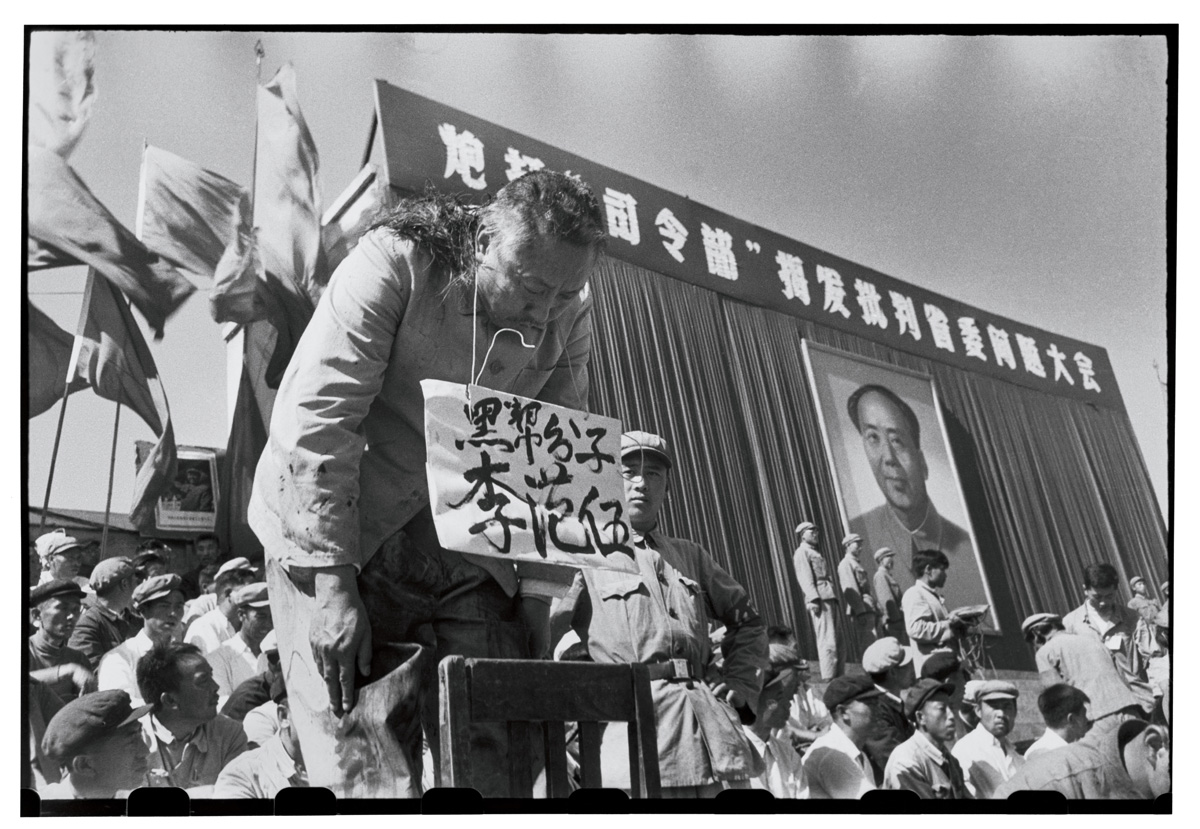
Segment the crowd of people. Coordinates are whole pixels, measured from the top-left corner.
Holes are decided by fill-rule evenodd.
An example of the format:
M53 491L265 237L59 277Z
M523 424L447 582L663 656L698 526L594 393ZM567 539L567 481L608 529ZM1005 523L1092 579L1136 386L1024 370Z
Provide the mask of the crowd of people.
M45 573L29 595L36 630L30 638L30 774L45 798L107 797L140 785L180 786L196 797L270 797L286 786L325 785L338 796L413 797L439 778L437 687L422 654L646 664L650 667L663 798L711 797L725 789L763 788L783 798L856 798L877 788L909 790L924 798L997 798L1017 789L1056 789L1071 797L1152 798L1169 790L1169 651L1167 613L1135 578L1132 611L1118 600L1118 575L1108 563L1090 566L1081 574L1085 603L1065 616L1037 613L1022 626L1046 686L1037 699L1047 730L1024 755L1008 738L1016 723L1019 688L1013 682L969 675L960 647L979 620L941 601L951 561L941 550L910 550L915 585L900 593L891 549L876 550L873 582L862 568L863 539L849 533L838 567L828 566L815 522L803 521L793 563L817 647L821 683L811 679L792 628L763 620L748 592L700 544L665 533L660 520L678 462L669 437L640 430L622 434L619 459L636 572L524 564L450 551L438 543L427 491L421 379L475 380L493 388L576 409L587 409L592 301L587 282L604 245L605 216L593 192L574 176L539 170L512 181L481 209L437 194L403 201L366 234L332 279L282 378L250 505L248 521L266 550L261 564L222 550L211 536L196 539L197 567L174 573L158 542L147 542L135 558L101 560L86 580L78 574L79 542L58 530L37 539ZM510 796L509 764L536 761L517 752L502 724L472 722L468 731L475 787L487 797ZM404 715L364 728L353 722L361 688L402 677ZM604 785L630 789L624 729L609 728L600 747ZM861 672L849 672L836 620L844 614L861 650Z

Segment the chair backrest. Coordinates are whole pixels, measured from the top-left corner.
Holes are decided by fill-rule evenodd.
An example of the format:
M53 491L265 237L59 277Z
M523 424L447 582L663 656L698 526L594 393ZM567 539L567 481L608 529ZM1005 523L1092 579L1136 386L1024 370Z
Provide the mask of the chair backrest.
M471 722L507 722L511 757L531 757L532 734L543 733L548 797L566 797L570 791L566 762L566 722L578 723L582 785L590 789L602 786L600 763L601 723L628 722L631 792L634 797L658 797L661 793L654 712L648 671L644 665L602 665L589 663L522 660L468 659L461 656L447 656L439 665L439 720L442 786L472 786L469 728ZM533 793L532 768L528 763L510 763L510 789L515 796Z

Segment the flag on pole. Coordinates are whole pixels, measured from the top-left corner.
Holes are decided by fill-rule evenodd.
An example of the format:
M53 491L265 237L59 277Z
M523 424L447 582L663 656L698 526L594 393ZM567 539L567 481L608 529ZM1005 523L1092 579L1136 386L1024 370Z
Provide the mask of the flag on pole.
M264 307L257 296L260 282L264 277L251 220L250 194L245 188L192 162L159 148L147 145L144 149L139 188L137 235L147 247L188 273L214 280L209 296L211 314L215 321L245 323L263 317Z
M121 289L140 311L160 339L166 320L196 288L158 255L150 251L103 206L61 156L45 148L29 145L28 150L27 262L30 270L86 263Z
M73 373L72 355L73 349L73 337L36 306L27 300L28 314L27 340L28 344L28 417L32 418L50 409L63 397L69 371ZM72 393L88 386L86 380L77 377L71 382L68 393Z
M152 355L132 313L118 289L94 270L89 270L82 311L71 357L71 372L67 375L69 384L79 380L92 387L98 395L128 407L140 416L159 438L149 456L137 471L130 520L139 525L153 518L154 503L172 482L176 469L176 446L165 392Z

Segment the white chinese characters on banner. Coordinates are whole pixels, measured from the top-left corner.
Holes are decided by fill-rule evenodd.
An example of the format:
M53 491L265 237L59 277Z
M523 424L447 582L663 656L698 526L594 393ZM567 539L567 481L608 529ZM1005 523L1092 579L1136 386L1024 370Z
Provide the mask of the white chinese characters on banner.
M440 543L450 550L506 559L635 572L619 464L620 421L477 386L468 386L437 380L424 380L427 473L434 520Z
M511 182L529 172L543 169L545 165L541 159L523 154L511 146L506 149L504 160L508 167L506 171L506 178Z
M468 130L459 133L454 125L447 123L439 124L438 131L446 150L446 165L443 177L447 178L457 173L465 185L477 190L486 189L486 180L483 172L485 164L483 143ZM479 176L474 175L474 171L479 171Z
M846 295L842 278L836 270L822 265L817 265L816 272L816 278L824 287L824 299L823 306L826 311L840 314L845 318L850 318L851 313L844 303Z
M1037 344L1033 338L1017 333L1015 335L1025 370L1040 377L1045 378L1046 374L1045 368L1041 360Z
M958 322L965 353L970 356L987 362L987 356L985 352L981 333L973 317L959 317Z
M777 251L775 262L779 265L778 274L783 285L782 290L787 299L799 299L806 305L810 305L810 297L807 279L804 273L802 260L797 256L781 251Z
M1070 385L1074 385L1074 379L1071 374L1067 371L1065 364L1066 354L1057 348L1057 344L1051 343L1050 347L1046 350L1046 354L1052 359L1055 368L1054 377L1055 382L1058 382L1060 378L1065 379Z
M689 234L686 228L668 208L663 208L656 216L655 223L665 241L662 242L663 246L672 257L679 263L685 262L682 250Z
M632 195L614 190L606 187L603 198L606 209L609 237L623 239L634 245L638 245L640 241L640 233L636 208L637 202Z
M1008 333L1004 330L988 324L987 329L997 364L1006 365L1011 369L1016 369L1016 363Z
M880 305L881 297L873 283L860 279L855 279L855 288L857 301L862 311L862 320L869 325L874 325L886 329L888 325L888 320Z
M955 353L954 342L950 327L948 318L944 311L936 305L925 303L924 310L936 347Z
M720 228L710 227L707 223L701 222L702 241L705 251L708 270L710 274L733 281L738 279L738 269L733 247L733 240L731 235Z
M899 326L900 335L907 333L915 340L920 340L922 336L917 315L913 301L910 297L895 291L889 290L889 294L895 311L895 316Z

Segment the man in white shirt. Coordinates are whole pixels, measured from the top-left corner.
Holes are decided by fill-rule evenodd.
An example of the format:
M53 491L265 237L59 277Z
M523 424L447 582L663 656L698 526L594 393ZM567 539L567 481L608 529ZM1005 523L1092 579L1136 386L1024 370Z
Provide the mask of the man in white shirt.
M764 686L760 695L754 724L742 726L750 742L763 758L766 767L764 773L750 780L750 788L769 790L776 798L799 798L807 796L801 759L791 744L785 728L790 710L789 705L799 684L798 673L793 664L787 663L785 655L794 655L794 649L778 645L770 645L771 664L764 679Z
M1083 737L1090 729L1092 725L1087 709L1090 700L1084 692L1066 683L1058 683L1043 690L1038 699L1038 706L1047 727L1045 733L1026 750L1024 758L1028 760L1040 753L1067 746Z
M962 767L968 789L976 799L990 799L996 789L1019 771L1024 764L1024 759L1006 738L1015 724L1018 690L1014 683L1001 680L987 680L979 683L973 698L967 700L974 708L979 720L975 729L959 740L951 751Z
M874 701L881 693L867 675L839 676L829 683L824 694L824 704L831 713L834 722L828 733L817 739L806 753L803 765L811 799L859 799L865 792L875 789L874 775L867 757L862 748L873 732L875 724Z
M290 787L307 787L309 784L298 738L287 716L287 705L285 697L278 704L280 731L258 747L236 757L220 772L212 796L219 799L273 799L282 789Z
M242 682L266 671L267 661L261 647L263 640L273 629L266 582L258 582L238 588L232 595L239 626L238 632L207 656L221 696L222 705Z
M914 666L918 672L928 655L938 650L949 650L957 652L959 639L969 630L969 625L956 615L947 610L939 591L945 587L950 562L944 553L934 550L920 550L913 554L912 572L916 580L914 585L905 592L902 598L902 611L909 637L918 650Z
M118 689L128 693L135 707L142 705L143 699L136 680L136 667L139 660L157 644L178 641L182 632L180 621L184 603L180 577L175 574L164 574L151 577L138 585L133 594L133 608L140 613L144 620L143 628L132 638L117 646L101 658L97 672L97 682L99 690Z
M246 558L240 557L231 560L222 567L215 580L214 592L217 598L217 607L201 616L188 627L185 641L198 647L206 657L235 634L240 623L232 597L234 591L239 587L256 581L255 570Z

